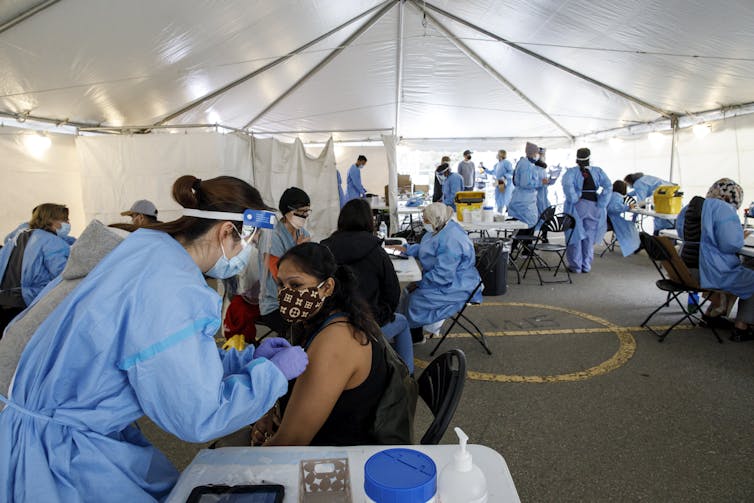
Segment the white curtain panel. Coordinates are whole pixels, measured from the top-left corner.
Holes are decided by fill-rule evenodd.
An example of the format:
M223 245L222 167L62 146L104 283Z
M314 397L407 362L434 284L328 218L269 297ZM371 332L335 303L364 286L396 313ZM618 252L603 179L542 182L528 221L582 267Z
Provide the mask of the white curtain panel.
M339 202L334 150L332 137L326 144L318 157L308 156L300 139L296 139L293 143L286 143L273 139L265 139L253 138L253 164L256 186L269 206L277 208L281 196L285 189L295 186L305 191L311 199L312 214L308 220L306 228L312 235L313 241L319 241L327 237L336 229L339 210Z

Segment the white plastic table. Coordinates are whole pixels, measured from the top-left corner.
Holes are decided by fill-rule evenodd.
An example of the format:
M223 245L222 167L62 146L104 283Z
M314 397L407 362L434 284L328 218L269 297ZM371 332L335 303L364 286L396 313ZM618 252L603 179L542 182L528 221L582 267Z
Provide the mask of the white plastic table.
M354 503L366 502L364 488L364 465L370 456L391 446L355 446L351 447L233 447L200 451L183 473L167 499L169 503L184 503L195 486L214 484L236 485L270 483L285 486L285 503L299 503L299 465L302 460L348 458L352 499ZM485 446L472 444L468 446L474 462L484 472L487 482L489 503L514 503L520 501L508 467L503 457L495 451ZM414 445L398 447L415 449L430 456L437 466L438 474L447 463L451 461L458 447L454 445Z
M513 219L496 222L480 222L474 223L465 221L459 223L464 230L468 232L478 232L481 234L488 234L491 232L502 232L507 236L508 232L516 230L528 229L530 226L525 222Z
M647 216L674 221L677 219L678 215L676 214L670 214L658 213L654 211L643 208L637 208L629 209L629 212L643 216Z
M416 282L422 280L422 272L415 257L409 257L406 259L391 259L391 261L398 277L399 282L402 287L410 283Z

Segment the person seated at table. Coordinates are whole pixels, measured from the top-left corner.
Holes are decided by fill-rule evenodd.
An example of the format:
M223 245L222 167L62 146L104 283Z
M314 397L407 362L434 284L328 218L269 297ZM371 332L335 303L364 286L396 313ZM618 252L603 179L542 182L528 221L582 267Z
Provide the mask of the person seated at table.
M329 238L321 242L332 252L338 265L350 267L357 279L357 289L369 306L374 317L386 339L393 345L408 367L413 374L413 347L407 319L401 314L395 313L400 297L400 288L398 278L390 258L382 247L382 240L374 235L374 222L370 206L365 200L355 199L346 203L339 215L337 231Z
M325 245L306 242L289 250L278 262L279 299L281 315L293 325L293 343L304 345L309 361L306 371L297 378L282 402L282 420L274 435L275 419L272 412L252 427L252 443L270 445L368 445L376 443L373 427L378 404L388 384L388 368L381 333L368 307L358 293L356 279L347 267L337 265L335 258Z
M284 191L279 201L279 209L283 217L276 223L270 246L269 253L260 253L260 271L265 271L260 279L261 286L261 294L259 299L260 323L272 329L281 337L287 337L289 323L281 316L277 298L277 274L278 260L284 253L298 244L310 241L310 234L304 227L308 218L311 214L310 199L307 193L298 187L290 187Z
M442 200L444 204L450 207L455 211L456 207L455 202L455 198L457 193L464 190L464 182L463 178L460 174L451 172L448 164L443 171L439 171L437 175L442 182Z
M408 285L398 310L407 316L415 343L425 339L422 330L433 335L438 333L443 321L457 312L464 304L481 279L475 266L475 253L473 245L467 234L457 222L451 220L453 213L449 207L440 203L432 203L423 210L423 221L427 231L424 235L420 244L414 244L405 249L407 254L417 258L422 268L422 280ZM472 301L481 302L481 288Z
M624 181L632 190L628 192L628 195L636 198L639 206L643 208L647 199L653 197L655 190L662 185L678 185L674 183L669 182L657 177L645 174L641 172L625 175ZM659 235L659 231L665 229L674 229L674 222L668 219L654 218L654 236Z
M635 206L635 204L625 204L624 200L627 190L627 185L623 180L618 180L613 183L612 192L607 208L607 217L610 221L624 257L628 256L636 252L640 246L639 232L634 223L624 218L623 214L627 211Z
M61 273L66 264L73 239L69 239L70 224L68 208L61 204L46 203L35 207L28 228L19 227L15 233L5 244L0 252L0 338L4 328L27 306L31 303L50 282Z
M701 238L699 244L699 278L701 288L725 292L739 297L738 311L731 339L738 342L754 339L754 270L743 265L737 253L744 245L745 233L742 228L737 212L743 200L743 189L734 181L725 177L715 182L710 188L701 206L701 213L691 203L682 209L677 220L677 229L680 238L685 235L686 226L701 226ZM723 294L712 300L713 305L706 315L705 322L712 323L709 317L719 316L729 311L731 296Z

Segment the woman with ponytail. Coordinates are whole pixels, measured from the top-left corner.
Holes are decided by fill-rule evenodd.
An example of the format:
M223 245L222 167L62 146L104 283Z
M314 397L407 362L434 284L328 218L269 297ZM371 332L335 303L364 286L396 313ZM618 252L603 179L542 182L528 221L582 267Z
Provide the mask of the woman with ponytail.
M355 290L356 280L350 270L337 264L333 255L325 245L308 243L291 248L278 262L278 293L281 315L292 324L294 343L302 344L310 358L307 370L297 379L286 402L278 431L273 435L273 420L269 418L256 424L252 430L252 443L269 445L366 445L378 443L373 428L378 404L388 384L388 372L381 332L371 315L371 311Z
M6 404L0 416L0 501L154 501L166 498L179 474L166 457L151 445L132 424L145 414L164 430L188 442L204 442L227 434L258 419L287 391L287 381L298 376L307 365L304 351L275 338L255 350L219 352L213 337L220 326L221 298L205 282L204 275L222 279L235 275L249 257L249 242L241 237L244 210L265 208L258 191L242 180L226 176L204 181L184 175L173 185L173 197L183 208L183 215L175 221L150 225L132 233L100 262L39 326L21 356L10 390L0 390L0 400Z

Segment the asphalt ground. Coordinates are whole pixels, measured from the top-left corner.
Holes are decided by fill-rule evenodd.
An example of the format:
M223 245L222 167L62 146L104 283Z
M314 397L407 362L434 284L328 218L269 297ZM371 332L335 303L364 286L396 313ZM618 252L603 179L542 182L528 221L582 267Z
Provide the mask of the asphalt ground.
M590 274L573 275L573 284L540 285L531 271L519 286L511 272L506 295L486 298L483 305L467 308L467 313L487 335L493 355L488 357L479 344L456 327L441 349L461 348L466 354L469 373L459 407L442 443L455 443L452 426L461 426L473 442L486 445L500 452L507 462L522 501L685 501L754 501L754 343L731 343L725 331L720 345L709 330L683 323L662 342L638 325L666 296L655 287L657 273L644 254L623 258L618 251L596 259ZM183 443L142 420L144 431L182 469L202 446ZM415 347L418 366L429 361L436 339ZM678 319L680 310L672 307L654 319L653 325L667 325ZM420 435L432 419L427 410L419 406L416 431Z

